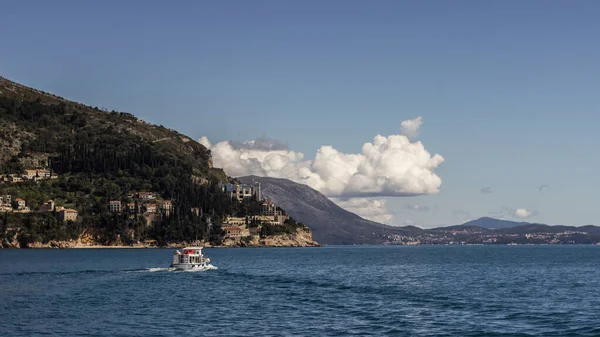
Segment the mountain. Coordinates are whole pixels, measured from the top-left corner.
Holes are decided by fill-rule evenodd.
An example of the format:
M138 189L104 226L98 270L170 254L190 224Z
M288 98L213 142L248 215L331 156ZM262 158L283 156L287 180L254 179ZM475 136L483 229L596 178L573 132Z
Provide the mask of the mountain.
M313 239L322 244L379 244L389 241L389 235L413 235L424 231L414 226L406 227L394 227L367 220L338 206L328 198L319 192L306 185L297 183L286 179L252 176L236 178L241 182L247 184L255 182L260 182L263 197L271 199L278 205L286 210L287 214L309 226L313 233Z
M531 224L527 222L518 222L498 219L487 217L483 217L478 219L466 222L460 226L469 227L477 227L489 229L494 229L509 228L521 226Z

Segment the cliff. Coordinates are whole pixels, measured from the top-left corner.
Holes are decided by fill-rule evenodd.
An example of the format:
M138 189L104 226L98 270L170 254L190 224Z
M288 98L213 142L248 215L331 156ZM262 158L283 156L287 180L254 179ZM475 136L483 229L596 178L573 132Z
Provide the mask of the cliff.
M321 245L313 240L311 231L307 229L303 229L297 228L295 234L285 234L268 236L260 239L258 236L253 236L250 240L240 239L227 239L222 243L221 247L317 247Z

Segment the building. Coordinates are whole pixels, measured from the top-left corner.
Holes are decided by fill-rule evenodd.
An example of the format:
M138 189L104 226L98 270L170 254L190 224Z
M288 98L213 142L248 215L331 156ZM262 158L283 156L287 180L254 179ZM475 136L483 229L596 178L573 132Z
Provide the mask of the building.
M150 203L152 204L146 204L146 212L149 213L156 213L157 209L157 205L154 203Z
M139 199L143 201L149 201L154 199L155 197L153 192L138 192L138 199Z
M40 212L51 212L54 210L55 206L55 202L52 200L48 200L40 206Z
M170 216L171 213L173 209L173 205L171 200L163 200L158 202L158 207L160 208L161 212L165 214L166 216Z
M37 169L37 176L43 179L47 179L51 177L51 172L48 170L43 169L39 169L38 171Z
M130 214L136 214L138 213L138 209L136 209L136 206L134 202L132 202L127 204L127 209Z
M2 198L2 203L4 204L8 204L9 206L12 202L12 200L11 195L3 195Z
M278 225L283 225L283 224L286 219L286 217L282 216L276 216L262 215L260 216L253 216L253 220L258 221L258 222L263 224Z
M12 175L8 177L8 181L14 183L21 182L23 181L22 177L20 177L16 175Z
M7 211L11 211L13 210L11 204L11 195L2 195L4 196L0 196L0 211L7 212Z
M228 227L224 228L226 232L226 237L229 238L235 238L249 236L250 234L248 229L240 227L232 226L233 227Z
M73 222L77 220L77 216L78 214L76 210L72 209L62 209L59 213L59 220L64 221L73 221Z
M23 176L25 179L32 180L37 177L37 170L25 170L25 175Z
M230 195L231 198L236 198L240 201L249 198L253 198L256 200L261 200L260 183L256 183L252 185L246 184L219 184L222 191Z
M235 225L246 225L246 218L244 217L230 217L228 216L223 223L224 226L230 225L228 226Z
M26 204L25 200L20 198L16 198L15 201L16 201L18 210L22 210L26 208Z
M267 215L274 216L278 213L277 208L277 207L273 201L271 200L265 200L263 203L262 207L262 211L263 215Z
M109 211L112 213L120 213L122 208L122 206L121 201L115 200L113 201L109 201Z

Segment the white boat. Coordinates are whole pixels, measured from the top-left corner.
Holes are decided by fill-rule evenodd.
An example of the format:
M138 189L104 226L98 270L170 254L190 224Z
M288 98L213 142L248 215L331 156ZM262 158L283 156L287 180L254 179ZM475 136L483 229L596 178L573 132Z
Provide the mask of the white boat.
M175 268L183 270L202 270L208 268L208 262L210 262L210 259L204 256L202 252L203 247L186 247L179 250L175 250L173 257L173 261L170 268Z

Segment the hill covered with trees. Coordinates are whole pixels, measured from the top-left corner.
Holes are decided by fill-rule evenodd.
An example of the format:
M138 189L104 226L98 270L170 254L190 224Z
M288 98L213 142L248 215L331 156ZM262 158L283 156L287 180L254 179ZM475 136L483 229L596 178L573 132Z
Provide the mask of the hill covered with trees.
M190 138L171 129L146 123L129 113L102 110L66 100L60 97L27 87L0 77L0 194L19 198L26 201L28 211L5 213L0 218L0 241L5 247L15 240L23 247L36 243L46 243L53 240L75 240L86 232L99 244L128 244L150 241L156 242L160 245L194 240L217 241L220 233L220 220L227 216L248 216L260 214L261 204L259 200L245 200L241 202L220 191L219 184L234 181L220 169L212 167L211 151ZM159 212L151 221L138 215L139 204L135 194L141 191L152 191L161 200L172 202L171 208ZM77 221L65 221L57 215L56 207L77 211ZM41 169L51 173L53 179L41 179L39 172L22 181L15 182L26 172ZM124 211L112 212L109 208L109 201L122 201ZM53 210L36 212L52 200ZM130 213L124 210L126 205L136 210Z

